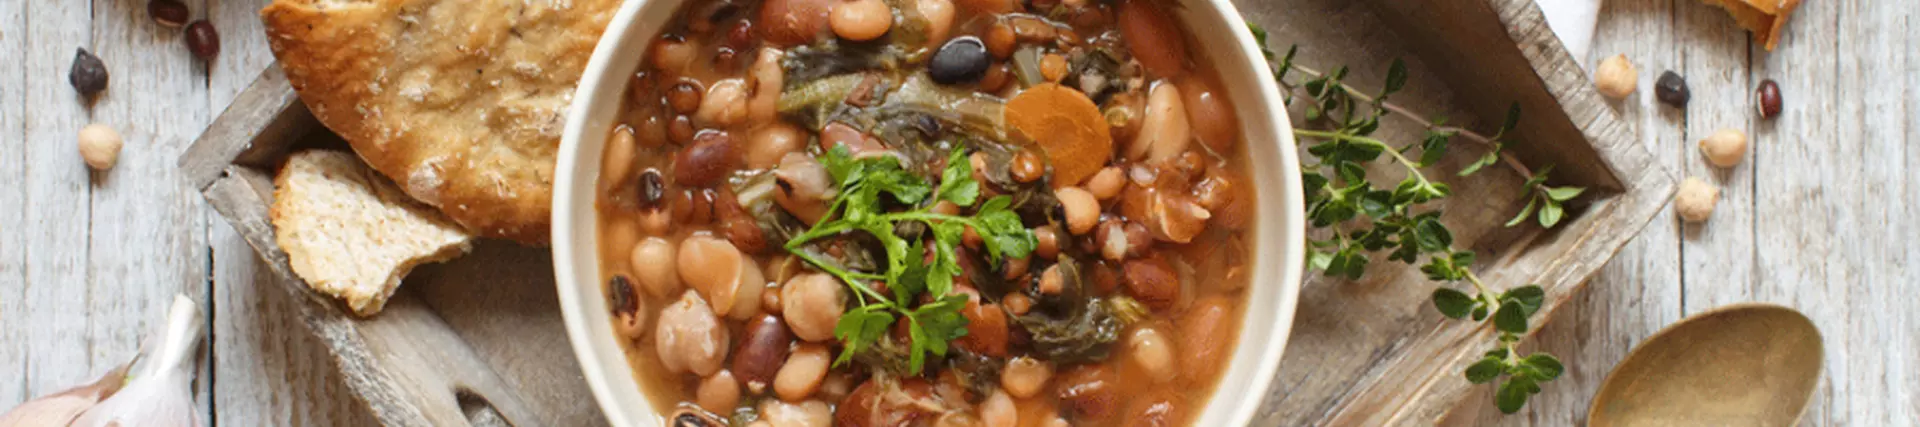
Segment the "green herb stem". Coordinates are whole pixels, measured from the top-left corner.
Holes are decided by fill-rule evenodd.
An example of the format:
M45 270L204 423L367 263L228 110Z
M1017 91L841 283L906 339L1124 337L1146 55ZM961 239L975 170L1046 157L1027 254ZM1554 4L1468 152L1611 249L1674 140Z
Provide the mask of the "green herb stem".
M1342 82L1337 82L1337 86L1356 100L1366 103L1372 103L1387 111L1402 117L1432 131L1451 132L1490 148L1499 144L1492 138L1461 127L1441 125L1423 116L1393 102L1380 102L1370 95ZM1531 169L1511 154L1503 151L1499 154L1503 163L1524 177L1533 176ZM1320 78L1325 74L1296 63L1291 65L1290 69L1314 78ZM1300 90L1297 86L1281 81L1290 90Z
M1339 132L1322 131L1303 129L1294 129L1295 135L1329 139L1336 139L1376 146L1394 158L1402 165L1422 184L1430 184L1431 182L1419 169L1418 164L1408 159L1392 146L1382 141L1369 137Z

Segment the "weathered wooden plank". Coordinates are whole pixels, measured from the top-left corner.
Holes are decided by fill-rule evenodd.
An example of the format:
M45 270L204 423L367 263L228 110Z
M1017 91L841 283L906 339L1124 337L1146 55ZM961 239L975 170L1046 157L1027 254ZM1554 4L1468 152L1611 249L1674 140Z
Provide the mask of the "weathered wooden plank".
M1863 378L1854 376L1847 357L1860 345L1878 344L1848 342L1846 332L1855 321L1846 306L1846 288L1864 284L1852 281L1851 262L1842 254L1866 249L1863 241L1848 240L1851 224L1843 224L1845 199L1853 192L1842 178L1852 178L1859 168L1857 123L1861 118L1845 116L1855 101L1838 102L1844 94L1859 95L1841 79L1836 34L1849 30L1842 22L1841 6L1833 2L1805 2L1797 12L1789 34L1772 53L1756 53L1753 73L1776 78L1789 100L1782 115L1756 136L1753 146L1755 185L1766 190L1756 197L1755 227L1762 231L1757 237L1756 284L1750 295L1753 299L1778 303L1804 311L1824 333L1828 357L1811 410L1802 421L1810 425L1874 425L1851 417L1867 415L1845 408Z
M274 288L274 276L248 244L216 211L205 209L214 259L214 310L217 314L210 343L216 365L212 374L218 379L213 390L215 417L221 424L238 426L369 425L378 424L346 390L326 350L301 321L297 304L307 304ZM235 98L273 62L256 12L269 1L259 0L209 0L206 8L208 19L223 28L223 57L209 68L209 104L217 112L239 101ZM231 152L184 156L183 163L196 160L223 169ZM181 168L195 186L220 175L183 164Z
M19 227L24 228L24 278L1 289L0 299L18 300L27 348L22 363L7 367L8 376L17 376L20 399L53 392L93 378L112 365L97 365L89 323L99 316L133 320L151 313L94 313L89 311L90 277L87 244L89 232L90 195L95 183L75 150L76 132L89 122L88 112L64 78L78 47L96 48L89 26L92 21L91 6L85 2L28 2L24 25L19 26L25 49L21 59L28 84L23 104L25 179L18 183L26 189L22 204L5 208L24 210ZM102 96L101 103L133 96L131 86L117 80ZM111 74L122 79L131 74L128 63L106 63Z
M1676 39L1688 42L1673 44L1681 60L1674 69L1688 80L1693 99L1683 116L1667 125L1685 127L1679 139L1655 142L1663 146L1677 147L1684 155L1684 174L1707 181L1720 188L1720 196L1710 221L1697 224L1681 224L1683 262L1681 304L1688 315L1728 304L1749 300L1754 264L1755 166L1751 154L1733 168L1720 168L1707 161L1698 143L1721 129L1734 129L1748 134L1751 140L1759 120L1751 107L1750 95L1756 81L1748 76L1749 37L1722 9L1696 1L1675 2ZM1644 74L1657 75L1662 69L1648 68ZM1652 97L1652 86L1644 86L1646 96Z
M27 269L26 239L31 229L26 223L27 169L26 107L29 94L30 69L24 60L0 62L0 325L27 325L28 319L24 298ZM28 398L27 378L24 374L31 342L27 328L0 327L0 383L0 405L10 405ZM0 0L0 58L24 58L28 55L26 27L26 0Z
M1551 383L1519 414L1502 415L1492 405L1492 388L1479 391L1457 411L1448 425L1582 425L1590 399L1612 367L1641 339L1679 317L1680 260L1677 221L1670 209L1663 208L1646 228L1591 280L1585 291L1554 316L1534 340L1533 347L1559 356L1568 369L1558 381ZM1671 20L1645 18L1667 14L1676 0L1614 0L1606 2L1598 23L1594 46L1585 63L1596 64L1603 58L1624 52L1641 66L1641 88L1650 89L1658 71L1680 61L1672 49L1674 29ZM1637 131L1635 141L1650 148L1658 163L1669 170L1680 171L1683 148L1670 142L1680 138L1680 129L1673 125L1677 113L1656 103L1648 89L1640 94L1608 105Z
M1915 350L1920 348L1920 326L1914 308L1920 305L1914 282L1898 262L1915 249L1911 222L1915 221L1901 187L1920 184L1905 179L1917 158L1902 130L1920 111L1911 109L1913 89L1893 87L1916 70L1901 68L1915 56L1915 19L1920 19L1916 5L1885 2L1839 2L1830 9L1815 9L1836 14L1831 49L1822 45L1804 46L1791 60L1835 56L1831 52L1853 52L1838 58L1837 71L1828 80L1836 87L1827 103L1801 104L1810 119L1834 122L1839 132L1833 134L1803 133L1795 137L1776 137L1772 144L1828 148L1824 163L1832 175L1807 184L1820 184L1832 198L1831 218L1801 222L1800 228L1829 223L1838 246L1827 258L1793 248L1760 246L1777 260L1796 255L1800 263L1825 263L1842 267L1836 276L1830 271L1826 297L1813 300L1844 329L1823 329L1830 347L1837 341L1844 344L1844 358L1829 359L1829 365L1846 373L1840 400L1834 401L1829 413L1846 413L1848 423L1858 425L1909 425L1920 422L1920 414L1893 409L1911 405L1920 383L1899 381L1916 362ZM1807 166L1768 163L1770 175L1807 176L1789 168ZM1770 282L1765 285L1806 289L1808 283ZM1780 73L1775 79L1804 79L1820 75ZM1818 92L1795 92L1803 97Z

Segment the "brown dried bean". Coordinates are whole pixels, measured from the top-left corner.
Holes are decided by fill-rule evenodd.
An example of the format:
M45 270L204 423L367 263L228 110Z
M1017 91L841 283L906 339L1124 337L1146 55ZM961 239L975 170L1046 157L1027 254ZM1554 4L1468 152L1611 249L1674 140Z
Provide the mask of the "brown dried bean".
M1163 258L1155 257L1125 261L1124 266L1125 287L1127 294L1155 311L1163 311L1172 307L1179 297L1180 291L1180 283L1169 262Z
M203 61L211 61L217 56L220 50L220 41L218 33L214 26L205 20L197 20L187 25L185 41L191 53L197 58Z
M665 104L670 107L673 112L681 114L691 114L699 109L705 89L699 81L689 78L682 78L666 90L664 97Z
M692 187L708 187L718 184L729 174L740 167L744 161L741 151L726 132L708 130L697 135L693 144L679 151L676 156L674 166L675 184Z
M1105 365L1090 364L1077 366L1062 373L1057 380L1059 385L1057 396L1063 408L1079 418L1091 421L1104 421L1114 414L1121 399L1115 373Z
M191 14L189 7L178 0L151 0L148 5L148 11L151 18L158 24L167 28L179 28L186 24Z
M675 116L667 126L666 133L669 141L677 145L684 145L693 142L697 134L698 129L693 125L692 120L688 115L680 114Z
M1054 259L1059 252L1059 238L1057 229L1054 226L1049 225L1033 228L1033 234L1037 241L1035 254L1043 258L1050 259Z
M770 315L761 315L746 323L743 336L739 343L731 366L732 371L742 384L755 394L762 392L771 385L779 369L786 359L794 338L781 318Z

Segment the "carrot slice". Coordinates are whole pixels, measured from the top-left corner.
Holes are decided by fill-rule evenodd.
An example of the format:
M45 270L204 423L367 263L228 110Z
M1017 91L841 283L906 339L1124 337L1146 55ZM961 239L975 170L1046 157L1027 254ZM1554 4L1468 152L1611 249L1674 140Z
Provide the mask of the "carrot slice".
M1054 185L1077 185L1105 165L1112 153L1112 141L1107 123L1097 106L1082 92L1055 83L1045 83L1028 88L1016 95L1008 102L1004 113L1006 122L1019 133L1035 143L1047 157L1053 168Z

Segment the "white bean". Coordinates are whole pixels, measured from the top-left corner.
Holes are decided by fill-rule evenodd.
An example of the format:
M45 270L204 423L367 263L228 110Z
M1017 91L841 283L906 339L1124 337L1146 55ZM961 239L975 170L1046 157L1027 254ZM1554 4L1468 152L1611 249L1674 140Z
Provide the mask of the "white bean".
M779 49L768 47L760 50L749 72L754 82L751 98L748 102L748 121L757 124L774 122L778 117L778 104L784 84L784 69L781 64L784 52ZM801 143L805 142L803 137Z
M1031 358L1022 356L1009 361L1003 371L1001 377L1002 387L1009 393L1015 397L1026 398L1036 395L1046 385L1053 373L1052 368L1047 363Z
M810 400L798 403L789 403L774 399L767 399L762 402L760 408L761 421L765 421L772 427L830 427L833 422L833 409L827 403L816 400Z
M726 316L732 308L744 258L739 250L726 240L707 234L695 234L682 241L676 256L677 272L683 282L702 294L708 301L712 302L714 311Z
M808 273L797 276L781 287L782 313L787 324L797 337L804 341L817 342L833 339L833 331L845 309L846 290L837 278L821 273Z
M981 419L986 427L1013 427L1018 425L1018 412L1014 402L1007 392L1003 390L996 389L981 405L979 410Z
M1128 337L1129 359L1132 364L1143 371L1157 384L1165 383L1173 379L1176 373L1173 365L1174 351L1172 342L1152 327L1140 327Z
M696 403L702 408L715 413L729 413L738 403L741 397L740 385L730 371L722 370L703 379L696 390Z
M729 332L705 301L696 292L688 291L676 302L662 309L655 333L656 349L663 365L669 372L680 373L690 372L702 376L710 375L718 371L725 360L729 349Z
M802 151L808 142L806 134L798 127L783 121L776 121L761 126L752 131L749 135L747 151L747 164L750 169L767 169L779 165L785 155Z
M666 298L680 291L681 287L680 278L674 268L677 262L675 258L675 249L672 242L660 237L648 237L637 244L632 251L630 262L642 289L652 296L659 298Z
M744 80L740 78L731 78L715 82L709 88L693 118L697 123L719 126L728 126L739 123L746 118L748 107L747 89Z
M777 397L790 402L797 402L806 399L819 389L831 363L829 352L825 346L817 343L803 343L798 345L775 376L774 387Z
M1166 162L1175 159L1188 147L1191 137L1191 128L1179 89L1172 82L1161 82L1154 85L1150 93L1141 129L1128 148L1128 157L1154 163Z

